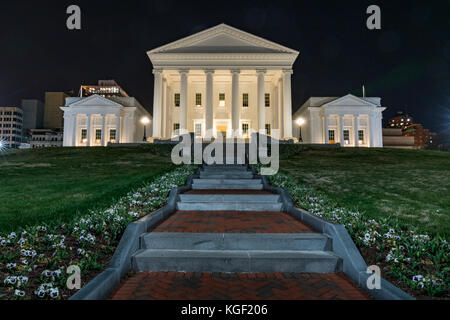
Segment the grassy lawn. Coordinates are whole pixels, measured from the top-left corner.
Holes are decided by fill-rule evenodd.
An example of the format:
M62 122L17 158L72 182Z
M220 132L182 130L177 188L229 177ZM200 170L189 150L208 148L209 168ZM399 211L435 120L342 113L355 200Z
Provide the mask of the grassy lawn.
M146 146L142 147L95 148L58 148L9 151L0 155L0 226L0 231L12 231L24 226L63 221L69 221L77 212L85 213L90 209L105 207L113 203L114 199L124 195L132 189L175 167L170 160L170 146Z
M326 195L335 201L338 205L352 209L356 209L372 218L385 217L389 216L397 218L403 226L416 226L422 231L432 235L440 235L448 239L450 238L450 153L430 151L383 149L362 149L348 148L342 149L314 148L308 147L301 151L293 146L280 146L280 171L291 175L300 183L308 186Z

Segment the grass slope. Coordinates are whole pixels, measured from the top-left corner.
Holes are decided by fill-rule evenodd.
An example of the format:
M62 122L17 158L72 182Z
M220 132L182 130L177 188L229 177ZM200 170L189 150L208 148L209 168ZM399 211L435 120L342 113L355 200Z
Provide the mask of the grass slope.
M11 151L0 154L0 231L13 231L22 226L61 221L67 221L78 212L84 213L88 210L109 205L116 199L134 188L160 174L174 167L170 159L170 146L148 146L142 147L94 148L60 148Z
M397 218L403 226L416 226L422 231L432 235L441 235L448 239L450 235L450 153L414 150L340 148L336 149L307 147L302 150L293 146L280 146L281 159L280 164L281 171L293 176L301 183L311 187L320 192L325 194L341 206L358 210L373 218L391 216Z

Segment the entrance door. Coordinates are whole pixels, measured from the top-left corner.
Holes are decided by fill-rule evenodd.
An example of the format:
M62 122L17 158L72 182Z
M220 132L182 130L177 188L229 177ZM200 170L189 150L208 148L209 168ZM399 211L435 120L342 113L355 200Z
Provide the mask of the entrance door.
M217 126L217 134L222 134L223 139L226 139L227 133L227 126Z

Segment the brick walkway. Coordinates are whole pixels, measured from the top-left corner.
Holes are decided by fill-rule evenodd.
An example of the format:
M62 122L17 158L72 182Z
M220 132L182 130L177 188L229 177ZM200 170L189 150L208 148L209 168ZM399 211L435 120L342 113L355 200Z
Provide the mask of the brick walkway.
M148 231L163 232L183 232L206 233L315 233L310 227L287 214L282 212L247 212L225 211L178 211L155 228Z
M241 300L366 300L371 298L359 289L344 274L314 274L280 273L234 274L212 273L188 273L166 272L141 272L125 279L115 292L109 297L114 300Z

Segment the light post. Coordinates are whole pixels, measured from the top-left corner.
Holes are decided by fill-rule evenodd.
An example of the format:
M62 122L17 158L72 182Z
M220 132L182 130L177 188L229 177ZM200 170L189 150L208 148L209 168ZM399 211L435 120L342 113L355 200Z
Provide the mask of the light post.
M299 142L303 142L302 135L302 126L305 122L304 118L298 118L296 121L296 123L299 127Z
M147 124L151 123L150 122L149 118L145 116L140 120L144 127L144 132L143 141L147 141L146 132L146 128Z

